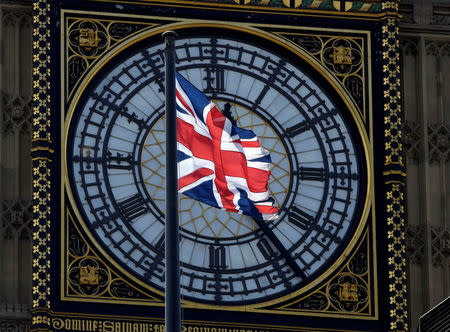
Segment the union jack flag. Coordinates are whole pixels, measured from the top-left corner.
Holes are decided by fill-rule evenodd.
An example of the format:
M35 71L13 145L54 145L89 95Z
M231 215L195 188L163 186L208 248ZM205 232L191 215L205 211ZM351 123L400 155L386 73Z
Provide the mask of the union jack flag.
M268 182L270 175L271 159L267 150L260 146L256 135L251 131L234 126L230 120L208 98L181 75L176 72L177 139L178 143L178 184L179 192L199 201L214 207L245 214L260 220L272 220L277 218L278 209L273 206L274 200L268 195Z

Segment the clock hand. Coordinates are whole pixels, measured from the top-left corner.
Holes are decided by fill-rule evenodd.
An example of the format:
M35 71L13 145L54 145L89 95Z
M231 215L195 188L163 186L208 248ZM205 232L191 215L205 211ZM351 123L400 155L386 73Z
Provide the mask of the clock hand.
M275 246L278 250L280 252L281 256L285 258L288 264L296 274L306 281L306 275L295 261L288 251L267 224L262 220L254 219L258 226Z

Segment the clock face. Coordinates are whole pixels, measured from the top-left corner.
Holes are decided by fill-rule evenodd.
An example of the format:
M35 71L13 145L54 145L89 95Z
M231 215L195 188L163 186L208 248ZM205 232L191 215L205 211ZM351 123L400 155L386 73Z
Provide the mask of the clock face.
M282 297L310 284L337 262L346 249L361 222L367 189L366 162L362 142L349 111L335 97L329 85L317 83L301 61L285 56L286 50L273 51L258 44L229 37L185 34L176 41L177 70L218 105L220 109L229 109L238 127L254 130L262 146L270 152L273 166L268 189L280 211L278 219L267 223L273 238L260 228L251 217L216 209L182 195L179 202L181 235L180 254L182 269L181 284L183 297L196 302L226 306L258 303ZM153 288L164 290L165 138L164 111L164 44L159 42L154 44L149 43L109 62L83 93L71 117L67 132L67 187L87 228L112 259L133 275ZM283 254L273 240L274 235L286 250Z

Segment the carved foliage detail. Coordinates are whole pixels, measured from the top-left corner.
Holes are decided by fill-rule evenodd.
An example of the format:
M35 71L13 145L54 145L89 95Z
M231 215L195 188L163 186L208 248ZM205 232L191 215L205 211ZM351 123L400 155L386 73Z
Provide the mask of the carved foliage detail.
M1 226L0 233L4 238L8 238L31 239L32 225L32 210L31 201L4 201L2 205L2 223L0 223Z
M436 161L445 161L449 159L450 145L450 127L443 125L429 125L428 131L429 137L429 154L431 162Z
M416 264L422 264L424 259L425 251L425 228L421 225L417 225L415 226L411 225L407 225L405 234L406 252L409 259L411 263Z
M402 139L404 151L409 159L418 160L422 154L422 144L423 144L421 132L422 130L422 124L408 121L404 121L402 125Z
M32 112L31 111L32 103L31 98L25 99L19 96L14 97L12 96L6 96L4 95L2 99L3 112L3 128L4 132L14 132L19 131L31 135L32 126L31 123Z
M450 265L450 231L447 229L435 228L431 227L431 237L432 257L432 261L433 265L437 266L441 266Z
M442 4L443 5L433 6L433 14L431 24L442 25L450 25L450 6Z
M11 332L26 332L30 331L31 327L31 321L29 320L9 319L2 319L2 321L0 321L0 331Z

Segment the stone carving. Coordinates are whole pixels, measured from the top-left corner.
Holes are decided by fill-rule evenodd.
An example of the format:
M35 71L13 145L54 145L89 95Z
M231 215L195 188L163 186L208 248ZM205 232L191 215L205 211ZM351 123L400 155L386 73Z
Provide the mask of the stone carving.
M432 227L431 230L431 240L432 258L432 262L434 266L446 266L450 265L450 231L447 229Z
M9 96L3 95L2 99L3 117L3 131L6 133L19 131L31 135L31 98L24 99L23 97L17 96Z
M422 145L421 124L416 122L404 121L402 125L402 134L403 132L402 138L404 150L408 159L413 160L419 160L422 155Z
M418 51L417 39L402 38L400 40L400 49L403 56L408 55L417 55Z
M431 24L438 25L450 25L450 6L446 6L442 4L443 5L433 6L433 14L431 22Z
M399 12L402 16L401 22L404 23L412 23L410 24L416 23L414 17L414 5L412 4L400 4L399 7Z
M0 231L0 236L4 238L8 238L27 239L31 239L31 224L32 218L31 201L4 201L2 205L2 221Z
M429 150L430 162L435 162L444 161L448 160L449 156L450 148L450 127L443 125L429 125L428 129L429 137Z
M426 43L425 47L426 51L426 55L431 56L437 56L435 57L442 56L449 56L450 54L450 42L446 41L427 40Z
M406 240L406 252L410 262L411 263L419 265L423 263L424 259L425 252L425 227L422 225L407 225L405 234Z
M26 332L30 331L31 327L31 321L29 320L6 319L2 319L0 322L0 332Z

